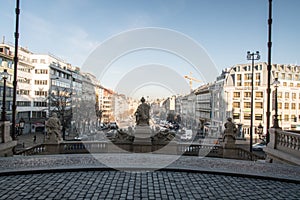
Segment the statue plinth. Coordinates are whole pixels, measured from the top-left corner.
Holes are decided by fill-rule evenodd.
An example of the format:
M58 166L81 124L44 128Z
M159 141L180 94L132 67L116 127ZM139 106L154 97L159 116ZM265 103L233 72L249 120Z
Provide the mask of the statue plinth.
M137 125L135 129L135 135L133 143L133 152L136 153L147 153L152 151L151 131L151 128L148 126L143 126Z
M153 143L151 141L151 131L152 133L150 126L143 126L137 125L135 131L135 135L134 144L138 143L139 144L149 144Z
M10 135L10 122L8 121L1 121L0 124L0 133L1 137L0 142L0 157L12 156L13 154L13 148L17 145L17 141L13 141Z

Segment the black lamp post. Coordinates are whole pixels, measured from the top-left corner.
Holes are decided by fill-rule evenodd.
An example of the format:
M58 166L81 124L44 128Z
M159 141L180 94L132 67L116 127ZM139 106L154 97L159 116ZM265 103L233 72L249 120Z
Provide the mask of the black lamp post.
M274 82L272 84L274 85L275 89L275 113L274 117L273 128L279 128L278 117L278 102L277 89L280 83L278 80L278 78L275 78Z
M261 139L263 134L263 127L261 123L260 123L257 128L257 131L259 135L259 139Z
M252 62L252 72L251 89L251 111L250 134L250 152L252 152L253 136L253 115L254 107L253 109L254 89L254 60L259 60L260 58L259 51L253 52L252 54L249 50L247 53L247 60L251 60Z
M2 105L1 120L2 121L6 121L6 104L5 106L6 100L6 81L9 75L7 72L7 69L3 69L5 70L1 73L1 76L3 80L3 90Z
M23 130L25 125L25 122L23 118L21 118L19 122L19 127L21 132L20 133L21 136L23 134Z

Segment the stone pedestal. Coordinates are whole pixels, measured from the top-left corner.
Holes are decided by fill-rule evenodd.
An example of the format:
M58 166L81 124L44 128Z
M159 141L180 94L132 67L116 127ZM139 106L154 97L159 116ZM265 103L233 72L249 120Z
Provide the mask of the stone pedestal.
M148 126L136 126L135 133L135 138L133 143L136 144L151 144L151 132L152 132L150 127Z
M151 133L151 128L148 126L136 126L135 133L135 138L133 142L133 152L136 153L147 153L152 151Z
M1 121L0 124L0 133L1 137L0 144L0 156L12 156L13 154L13 148L17 145L17 141L13 141L10 135L10 122L8 121Z
M236 141L234 137L231 135L225 135L223 141L222 145L223 147L223 158L236 158L236 148L235 141Z

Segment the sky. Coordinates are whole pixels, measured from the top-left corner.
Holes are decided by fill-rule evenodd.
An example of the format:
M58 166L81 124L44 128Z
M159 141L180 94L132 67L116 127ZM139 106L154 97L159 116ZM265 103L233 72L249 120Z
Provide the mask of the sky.
M113 57L106 72L100 73L98 68L101 63L97 63L93 68L87 68L98 77L104 86L116 88L128 74L138 67L149 65L165 66L180 76L187 75L191 72L193 77L203 82L211 81L206 79L207 75L212 74L210 70L197 69L197 62L192 62L192 58L184 57L173 49L182 45L181 40L188 38L200 47L207 54L205 58L215 65L216 70L219 74L222 69L241 63L247 63L246 55L248 51L259 51L261 55L261 62L267 62L268 23L268 0L141 0L25 0L20 0L20 35L19 44L35 53L51 53L63 59L67 62L84 69L90 59L90 55L98 49L102 57L106 56L107 52L100 51L98 47L109 46L119 36L134 30L153 27L157 29L172 31L169 35L175 33L173 42L175 47L169 44L167 51L158 45L153 49L147 49L143 46L142 50L126 49ZM300 64L300 54L298 50L300 43L299 37L300 33L299 9L300 5L300 0L273 0L272 51L272 63L289 64ZM14 42L15 20L15 0L0 0L0 37L5 36L5 42ZM155 37L160 38L158 43L164 43L169 37L161 33ZM187 49L188 55L193 54L192 50ZM168 80L168 72L162 75ZM138 86L132 89L138 93ZM167 91L172 86L166 85ZM154 40L148 39L157 45ZM172 91L173 94L181 91ZM195 82L194 86L201 84ZM162 74L160 71L155 74Z

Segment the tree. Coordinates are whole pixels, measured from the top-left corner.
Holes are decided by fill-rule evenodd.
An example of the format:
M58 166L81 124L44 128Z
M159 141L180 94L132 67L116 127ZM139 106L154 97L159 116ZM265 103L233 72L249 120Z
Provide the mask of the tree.
M66 129L70 128L72 119L72 93L66 88L62 89L57 87L55 91L51 93L51 94L49 97L51 105L50 106L50 112L56 112L61 122L62 128L62 137L65 141Z

